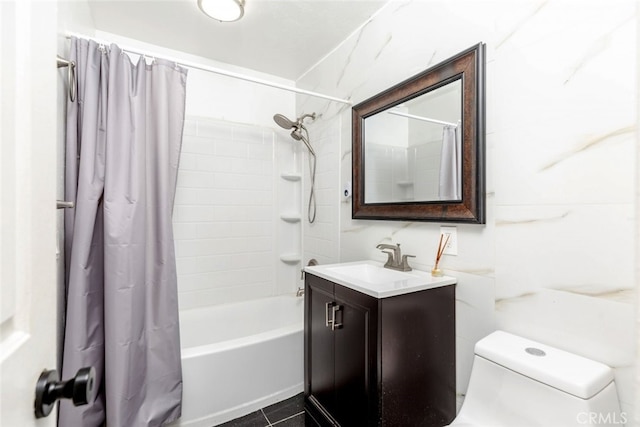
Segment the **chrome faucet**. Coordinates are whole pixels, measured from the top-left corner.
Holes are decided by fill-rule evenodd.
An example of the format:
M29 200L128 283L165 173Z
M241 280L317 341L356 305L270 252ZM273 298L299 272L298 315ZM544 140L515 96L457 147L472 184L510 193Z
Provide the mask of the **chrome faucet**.
M412 269L408 264L407 257L416 257L413 255L402 255L400 247L400 244L393 245L387 244L379 244L375 247L388 255L387 261L384 265L385 269L386 268L402 271L411 271Z

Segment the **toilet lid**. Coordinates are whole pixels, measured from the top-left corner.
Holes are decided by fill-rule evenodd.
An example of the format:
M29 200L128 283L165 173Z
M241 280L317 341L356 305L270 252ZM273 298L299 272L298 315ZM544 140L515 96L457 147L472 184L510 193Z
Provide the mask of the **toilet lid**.
M583 399L589 399L599 392L614 380L612 369L604 364L546 345L501 331L496 331L479 341L475 347L475 354L518 373Z

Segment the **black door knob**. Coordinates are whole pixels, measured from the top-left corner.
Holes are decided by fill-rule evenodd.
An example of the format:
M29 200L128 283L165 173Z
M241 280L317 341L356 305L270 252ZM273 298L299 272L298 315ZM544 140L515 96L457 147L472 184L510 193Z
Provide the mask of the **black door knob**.
M58 399L65 398L72 399L74 406L84 405L91 402L95 399L96 392L95 383L95 371L93 367L86 367L80 369L73 378L66 381L59 381L59 377L56 370L44 370L36 383L35 414L36 418L41 418L49 415Z

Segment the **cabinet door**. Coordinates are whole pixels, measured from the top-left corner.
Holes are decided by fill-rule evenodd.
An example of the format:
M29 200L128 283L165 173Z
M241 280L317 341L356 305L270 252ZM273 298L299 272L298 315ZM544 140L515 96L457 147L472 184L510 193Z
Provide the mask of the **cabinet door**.
M336 420L343 426L374 426L378 424L377 371L376 355L377 341L377 310L378 300L374 298L336 284L335 289L335 298L336 304L339 309L336 313L336 328L334 332L335 360L335 396L336 402L333 414Z
M333 283L324 280L311 275L306 275L305 305L305 395L316 405L320 405L320 409L334 414L335 406L334 383L334 338L332 328L327 326L328 317L331 313L331 308L334 303L333 288Z

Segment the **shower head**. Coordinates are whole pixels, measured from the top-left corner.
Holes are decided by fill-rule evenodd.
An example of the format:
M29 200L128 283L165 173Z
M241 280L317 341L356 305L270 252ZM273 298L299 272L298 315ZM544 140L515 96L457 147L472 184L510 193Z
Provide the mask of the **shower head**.
M312 155L315 156L315 153L310 144L307 138L302 134L302 130L308 132L303 124L304 118L310 118L315 120L316 116L315 112L310 114L304 114L300 117L294 122L289 119L285 116L281 114L275 114L273 117L274 121L281 127L285 129L293 129L290 135L294 140L301 141L306 145Z
M285 129L290 129L296 127L297 123L298 122L293 122L283 115L281 114L275 114L273 117L274 121L281 127Z
M301 127L295 127L293 131L291 132L290 136L294 139L298 141L300 141L302 138ZM303 126L302 128L304 128Z
M285 116L281 114L275 114L273 117L274 121L281 127L285 129L289 129L303 127L302 125L305 118L310 118L315 121L316 116L315 112L310 114L303 114L301 117L297 118L295 122L290 120Z

